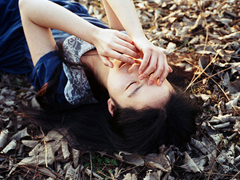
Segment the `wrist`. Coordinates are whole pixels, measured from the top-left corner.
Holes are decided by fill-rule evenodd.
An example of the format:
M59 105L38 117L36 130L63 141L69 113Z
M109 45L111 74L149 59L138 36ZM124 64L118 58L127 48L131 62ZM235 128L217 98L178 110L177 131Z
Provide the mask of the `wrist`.
M96 46L96 43L99 39L99 35L101 35L101 31L102 29L97 27L93 27L95 28L91 31L90 35L91 33L91 38L88 39L90 39L90 43L95 46Z
M136 40L148 40L145 35L144 33L140 34L135 34L132 36L131 37L133 41Z
M140 42L143 46L144 43L146 46L149 42L149 41L145 35L141 35L143 36L136 36L132 37L132 41L135 43L139 44Z
M146 37L143 31L138 31L140 32L134 32L131 34L130 35L131 38L134 39L144 39L145 38L146 40Z

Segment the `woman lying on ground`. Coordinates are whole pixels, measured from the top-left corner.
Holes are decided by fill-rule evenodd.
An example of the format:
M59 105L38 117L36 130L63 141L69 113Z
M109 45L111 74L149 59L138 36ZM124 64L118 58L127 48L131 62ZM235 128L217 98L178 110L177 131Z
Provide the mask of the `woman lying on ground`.
M171 69L162 50L152 44L146 39L135 11L133 3L129 0L103 0L109 20L110 29L100 21L90 16L85 8L77 3L60 0L19 0L21 19L20 21L17 6L18 0L5 1L0 3L0 8L4 11L2 24L4 24L3 29L0 35L4 38L0 46L8 51L1 50L0 66L1 70L11 73L29 73L28 78L38 91L36 98L44 111L31 110L32 116L42 124L48 127L59 129L65 128L69 131L66 136L73 146L79 149L90 150L120 150L144 154L150 152L156 152L161 144L182 146L190 139L190 135L194 133L196 129L194 120L197 113L197 108L187 95L171 85L166 78ZM119 31L126 30L129 36ZM58 39L63 43L57 43L57 51L55 46ZM23 34L21 25L24 27L25 39ZM31 59L35 66L31 65Z

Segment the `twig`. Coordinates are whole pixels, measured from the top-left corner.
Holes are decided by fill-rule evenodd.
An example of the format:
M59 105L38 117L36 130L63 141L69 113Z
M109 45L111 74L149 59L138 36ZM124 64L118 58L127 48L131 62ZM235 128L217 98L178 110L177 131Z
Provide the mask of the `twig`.
M47 150L46 141L44 139L43 137L43 139L45 150L45 163L46 167L48 167L47 158ZM42 133L45 138L45 135L43 131L41 126L40 125L40 130Z
M208 151L211 155L215 157L215 162L218 162L223 168L224 169L226 170L224 166L223 167L222 163L219 162L218 158L214 156L210 150L200 141L199 141ZM199 127L200 132L204 135L202 136L206 136L204 137L210 142L212 146L214 146L219 153L220 153L219 149L210 141L208 137L204 134L200 128ZM239 169L234 165L232 166L236 169ZM212 169L214 165L213 163L212 167Z
M233 68L237 66L238 66L240 65L236 65L229 67L220 71L216 73L211 75L211 76L206 77L205 79L209 79L223 72ZM199 81L198 81L195 83L193 84L197 84L203 81L201 80ZM194 65L191 63L190 63L190 64Z
M101 174L106 177L113 180L117 180L116 179L109 176L105 174L101 171L97 171L97 173Z
M218 57L219 52L219 50L215 56L211 61L204 69L205 70L202 70L199 68L197 69L200 69L201 71L197 77L189 83L189 84L185 90L186 92L190 86L201 76L212 63L215 62L217 55Z
M233 176L231 180L232 180L240 174L240 171L237 172L239 173L237 173Z
M217 9L217 11L219 11L227 1L228 0L223 0L225 1L221 3L221 4Z
M93 169L92 160L92 153L90 151L90 165L91 171L90 176L90 180L92 180Z
M206 39L205 39L204 52L206 48L208 37L209 36L208 33L209 33L208 25L206 26ZM205 19L206 20L206 19ZM206 22L207 22L207 21Z

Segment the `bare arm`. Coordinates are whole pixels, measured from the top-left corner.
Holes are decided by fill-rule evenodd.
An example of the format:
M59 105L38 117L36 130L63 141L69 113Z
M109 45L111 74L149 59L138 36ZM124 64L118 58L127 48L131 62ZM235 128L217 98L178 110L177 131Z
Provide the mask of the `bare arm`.
M119 20L115 13L106 0L102 0L102 2L104 6L107 16L109 25L110 28L115 29L121 31L121 30L125 30L122 24Z
M120 24L124 27L129 34L131 38L139 36L140 37L145 36L143 31L138 17L136 13L135 7L132 0L120 0L122 1L116 0L103 0L104 4L108 5L111 8L106 9L109 14L109 16L110 24L114 24L114 20L117 19L118 19ZM114 16L115 14L116 18ZM113 21L110 20L113 19Z
M167 62L166 57L161 48L155 46L150 42L149 42L144 33L142 28L138 17L132 0L104 0L111 8L115 15L133 40L134 44L143 55L143 60L139 69L139 73L141 74L140 79L147 78L150 73L154 72L152 76L149 79L149 84L153 84L159 77L158 85L162 84L168 74L168 73L172 71ZM110 24L115 22L111 21ZM112 15L113 13L108 14ZM114 20L116 18L112 18Z
M133 51L136 51L135 47L131 44L132 40L126 35L117 31L102 29L95 26L78 16L66 9L52 2L45 0L20 0L19 5L22 22L25 34L32 58L35 64L39 58L50 51L54 50L55 46L55 42L50 30L50 28L57 29L66 32L95 45L101 58L105 65L112 66L112 63L108 59L108 57L116 58L121 60L125 62L131 62L131 59L117 52L124 53L134 57L139 56Z

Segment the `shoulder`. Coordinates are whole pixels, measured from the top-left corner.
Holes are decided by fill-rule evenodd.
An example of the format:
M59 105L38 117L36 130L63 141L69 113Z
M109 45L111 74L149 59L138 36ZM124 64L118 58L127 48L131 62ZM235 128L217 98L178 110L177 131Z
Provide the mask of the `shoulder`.
M64 51L66 58L71 62L80 63L80 59L83 54L95 48L94 46L74 36L69 36L71 37L66 38L63 43Z

